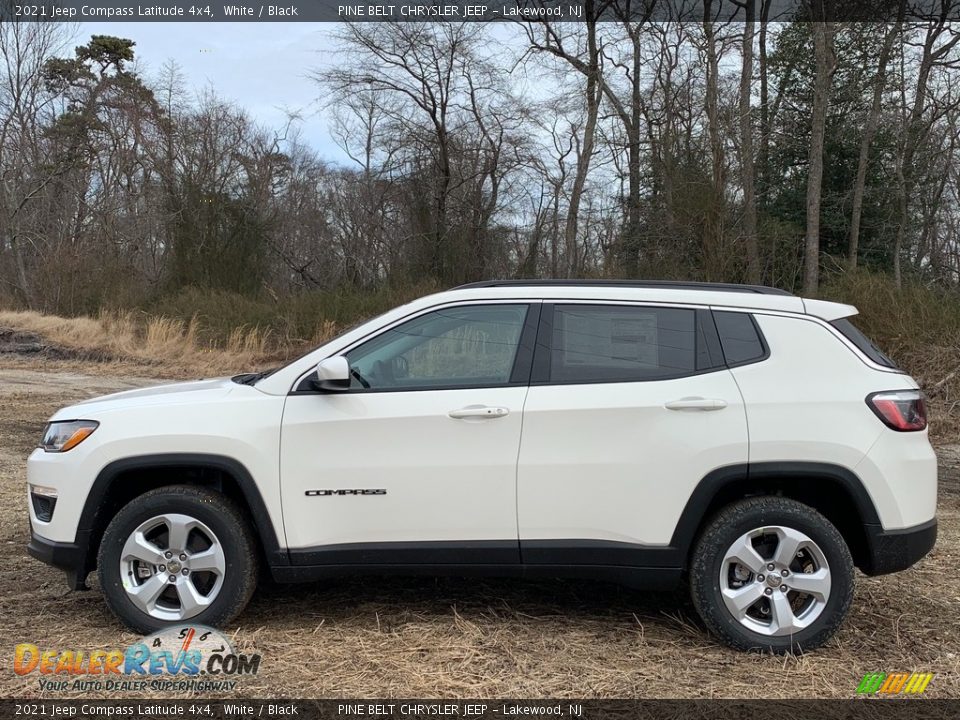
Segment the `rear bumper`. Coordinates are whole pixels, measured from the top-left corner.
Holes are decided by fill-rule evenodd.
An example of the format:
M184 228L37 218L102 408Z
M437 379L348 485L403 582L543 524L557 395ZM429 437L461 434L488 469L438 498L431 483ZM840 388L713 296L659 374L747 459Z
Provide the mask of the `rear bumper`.
M930 552L935 544L937 536L937 520L935 518L925 523L907 528L892 530L885 530L879 525L869 524L865 525L868 551L865 564L861 569L868 575L881 575L899 571L910 567Z
M74 590L82 590L87 589L85 582L87 576L92 569L89 560L88 548L86 543L70 543L53 541L31 533L31 539L27 547L28 554L45 563L62 570L66 573L68 586Z

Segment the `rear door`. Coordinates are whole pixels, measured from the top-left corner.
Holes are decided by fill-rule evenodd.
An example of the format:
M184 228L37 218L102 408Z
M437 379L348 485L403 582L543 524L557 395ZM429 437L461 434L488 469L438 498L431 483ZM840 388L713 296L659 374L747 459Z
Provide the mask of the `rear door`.
M710 311L681 306L560 302L544 305L529 393L526 401L518 470L518 522L524 563L643 565L639 551L669 544L678 519L694 487L707 473L721 466L748 462L748 438L744 407L738 387L724 362Z

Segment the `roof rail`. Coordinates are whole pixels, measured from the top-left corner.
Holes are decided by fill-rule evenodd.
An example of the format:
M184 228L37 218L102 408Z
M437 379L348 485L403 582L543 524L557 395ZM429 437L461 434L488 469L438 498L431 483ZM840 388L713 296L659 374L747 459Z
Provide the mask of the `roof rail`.
M517 279L515 280L494 280L475 282L457 286L454 290L465 289L507 287L620 287L682 289L727 292L752 293L770 295L792 296L792 293L778 288L756 285L726 283L658 280L600 279Z

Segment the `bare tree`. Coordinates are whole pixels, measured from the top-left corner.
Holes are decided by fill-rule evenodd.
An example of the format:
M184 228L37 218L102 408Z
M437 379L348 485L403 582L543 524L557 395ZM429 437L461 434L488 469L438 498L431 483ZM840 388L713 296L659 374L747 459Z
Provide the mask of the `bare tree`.
M749 282L758 284L761 280L759 249L757 233L758 216L755 180L755 163L753 138L754 128L751 98L754 68L753 53L754 49L756 18L756 0L745 0L741 3L737 3L744 11L744 20L741 51L741 68L739 92L739 114L740 171L743 194L743 232L747 263L746 275Z
M433 166L432 214L429 230L431 241L428 257L428 271L443 282L449 278L450 268L446 250L449 228L448 208L453 182L453 140L452 115L456 109L454 99L462 90L462 78L471 71L466 55L471 36L476 31L465 25L399 23L393 24L359 23L348 25L338 39L351 49L350 62L330 71L318 74L316 78L342 96L366 88L380 90L403 98L415 115L409 116L399 114L394 117L409 132L417 132L420 119L424 120L432 135L429 146L435 154Z
M49 146L44 142L41 127L54 101L45 91L44 72L47 60L63 47L68 37L68 29L51 23L2 22L0 26L0 56L3 64L0 68L0 257L3 263L12 263L15 288L22 299L31 307L38 304L23 245L33 241L23 217L30 212L30 204L36 200L64 169L46 162Z
M896 22L887 29L879 55L873 86L872 100L861 139L856 179L854 183L848 244L848 260L851 268L857 268L861 217L872 142L878 128L882 109L882 102L887 82L887 70L895 40L901 36L906 4L906 0L900 0Z
M710 154L710 190L705 209L704 228L702 242L703 270L707 280L718 280L723 277L724 237L726 175L724 144L722 133L719 104L719 66L723 51L723 39L718 37L718 24L714 18L714 0L706 0L703 4L703 20L702 25L706 75L704 98Z
M811 119L811 133L807 179L804 278L804 292L811 296L816 295L819 285L819 269L821 193L824 161L824 145L827 107L829 100L831 77L835 63L833 46L835 29L832 21L826 20L826 10L823 5L824 0L814 0L814 19L812 27L815 57L815 70Z
M902 267L901 258L908 232L911 197L914 189L916 172L913 162L934 124L948 113L960 98L953 98L946 104L931 96L931 80L934 70L941 69L956 71L960 66L960 61L952 54L960 39L960 34L948 20L960 5L956 0L944 0L940 7L940 14L928 22L922 32L919 63L914 84L915 89L912 103L907 102L907 76L902 72L900 82L903 112L901 139L895 165L895 173L897 181L897 219L893 253L893 277L898 288L902 283ZM904 46L910 47L915 44L909 40Z
M601 83L601 60L602 46L598 40L596 19L597 5L595 0L585 0L586 24L586 81L585 92L586 116L581 140L576 143L576 170L570 195L564 232L564 237L567 259L567 276L572 277L578 272L579 264L577 260L577 244L580 210L585 186L594 152L594 145L603 89Z
M595 10L599 13L612 13L625 36L625 53L604 52L604 59L627 83L625 97L617 88L609 72L600 72L583 58L583 47L578 47L557 23L539 23L543 35L538 35L531 26L528 38L532 49L552 55L565 61L576 71L588 78L595 77L598 87L620 121L625 134L627 155L628 191L626 201L626 220L620 248L620 268L627 276L635 276L639 271L641 257L642 193L642 137L643 121L642 90L643 76L642 67L644 27L654 11L652 4L645 4L639 11L627 1L615 0Z

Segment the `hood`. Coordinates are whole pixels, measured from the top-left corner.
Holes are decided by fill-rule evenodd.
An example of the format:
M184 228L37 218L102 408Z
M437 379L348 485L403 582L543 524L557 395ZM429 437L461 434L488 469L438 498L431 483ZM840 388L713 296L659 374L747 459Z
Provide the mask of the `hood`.
M234 389L242 387L227 377L195 381L171 383L125 391L87 399L58 411L52 419L76 419L102 412L123 409L131 407L162 404L166 405L198 402L225 396Z

